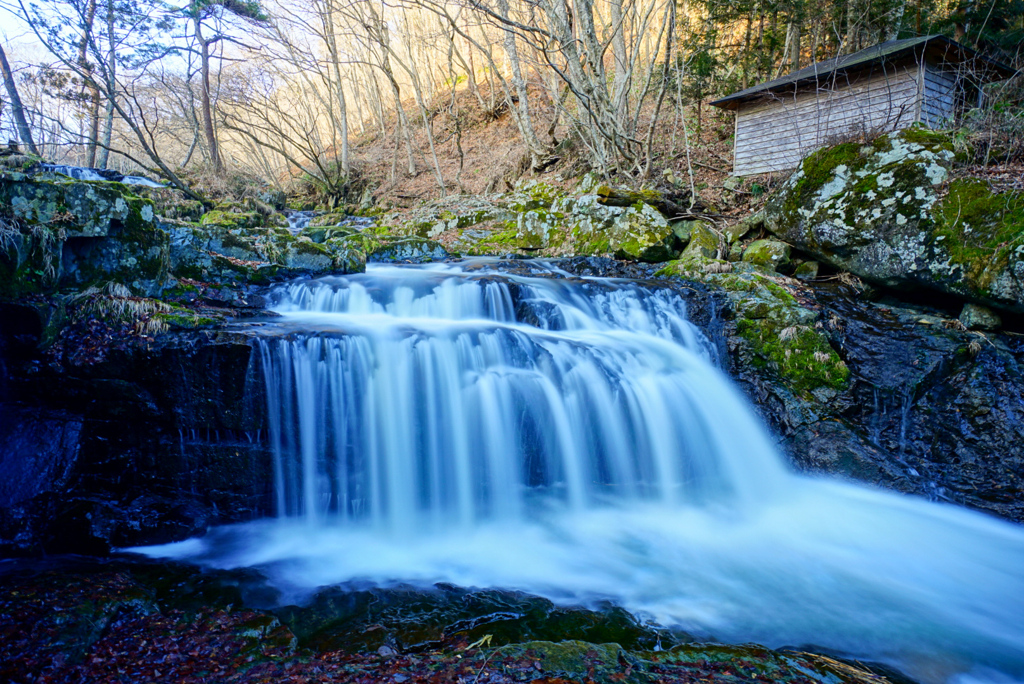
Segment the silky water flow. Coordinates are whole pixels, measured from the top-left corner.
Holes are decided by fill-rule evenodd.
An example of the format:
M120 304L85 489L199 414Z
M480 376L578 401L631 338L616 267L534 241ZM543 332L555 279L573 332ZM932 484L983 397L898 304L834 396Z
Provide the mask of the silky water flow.
M648 288L632 282L561 277L556 266L530 265L525 276L502 273L497 264L472 262L467 265L369 266L366 274L293 282L274 291L274 309L282 317L264 327L256 343L265 380L273 454L277 518L212 530L206 537L137 551L222 567L258 566L283 585L309 588L351 580L437 582L528 591L570 604L608 599L641 617L712 640L812 647L891 664L925 682L1020 681L1024 676L1024 528L964 509L789 471L746 401L716 365L716 346L687 318L685 301L671 289Z

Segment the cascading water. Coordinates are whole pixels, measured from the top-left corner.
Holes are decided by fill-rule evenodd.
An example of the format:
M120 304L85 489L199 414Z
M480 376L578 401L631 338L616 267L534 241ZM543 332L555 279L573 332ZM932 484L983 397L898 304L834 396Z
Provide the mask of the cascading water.
M639 614L708 638L822 648L890 663L925 681L996 681L1024 677L1024 532L1020 527L964 510L836 482L800 477L787 471L754 415L714 364L715 347L686 318L684 300L673 292L619 282L508 275L478 265L407 268L371 266L365 275L294 283L277 289L274 302L281 319L266 326L257 344L266 381L279 519L215 530L203 539L141 550L226 567L258 565L290 587L312 587L353 579L420 581L520 589L566 601L610 599Z
M298 234L308 228L313 218L317 216L317 212L312 210L293 210L286 213L288 221L288 230L293 234ZM363 231L374 222L374 218L346 215L331 227L348 227L356 231Z
M287 213L288 225L288 230L293 234L298 234L308 227L312 219L315 215L315 211L305 210L295 210Z
M125 175L110 169L99 169L66 165L48 164L41 164L40 167L45 171L84 181L115 181L130 185L136 185L157 188L168 187L164 184L142 176Z

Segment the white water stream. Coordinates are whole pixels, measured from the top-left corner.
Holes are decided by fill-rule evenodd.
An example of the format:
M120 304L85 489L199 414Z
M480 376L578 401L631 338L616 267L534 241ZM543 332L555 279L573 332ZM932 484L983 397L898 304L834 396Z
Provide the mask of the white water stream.
M348 580L447 582L467 586L519 589L571 603L607 598L640 615L711 639L781 646L813 646L894 665L921 681L1012 681L1024 678L1024 528L955 507L789 472L747 402L714 365L714 347L686 317L685 301L668 290L647 290L632 284L502 275L486 268L439 265L412 268L370 265L367 274L299 282L278 288L275 308L283 317L257 342L264 370L274 451L278 518L215 530L205 538L137 551L224 567L260 566L284 586L307 589Z

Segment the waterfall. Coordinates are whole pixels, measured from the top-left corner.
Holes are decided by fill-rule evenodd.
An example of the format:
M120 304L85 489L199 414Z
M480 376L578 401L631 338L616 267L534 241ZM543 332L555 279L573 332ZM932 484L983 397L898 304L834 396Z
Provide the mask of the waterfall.
M753 505L783 472L759 430L728 387L713 378L712 345L686 318L684 301L676 294L624 285L585 293L552 278L500 278L491 273L468 277L450 266L427 269L372 267L370 275L292 284L278 292L274 306L287 323L303 331L258 340L265 375L277 477L277 513L317 521L365 521L377 528L406 532L474 525L485 520L520 520L547 499L575 510L586 510L608 500ZM748 436L755 459L728 447L737 428Z
M1024 531L1018 526L963 509L789 472L750 407L717 366L716 347L688 318L682 292L624 281L570 278L553 267L521 266L513 276L484 261L415 267L369 266L366 274L296 282L276 288L271 301L280 318L266 322L255 342L265 379L274 462L276 518L213 530L204 538L139 551L224 567L259 566L287 587L314 587L354 579L444 582L525 590L567 602L611 600L642 616L708 638L773 646L808 646L889 663L926 682L1010 681L1024 677Z
M290 210L286 212L288 221L288 230L293 234L298 234L308 228L313 218L317 216L318 212L313 210ZM355 231L363 231L374 222L374 218L347 215L339 219L337 223L329 227L348 227Z

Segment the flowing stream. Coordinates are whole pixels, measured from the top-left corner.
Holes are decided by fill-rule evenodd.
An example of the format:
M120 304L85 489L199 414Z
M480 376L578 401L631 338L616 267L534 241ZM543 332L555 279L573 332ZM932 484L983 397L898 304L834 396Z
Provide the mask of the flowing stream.
M645 618L709 639L816 648L891 664L924 682L1012 681L1024 678L1024 529L968 510L789 472L751 408L717 366L716 347L686 316L686 301L678 292L621 281L567 278L553 266L529 265L513 276L484 261L461 265L369 266L367 274L294 282L274 291L274 308L282 317L264 326L256 343L265 381L274 461L276 518L214 530L204 538L137 551L223 567L259 566L280 584L300 590L351 580L433 582L523 590L568 603L610 600Z

